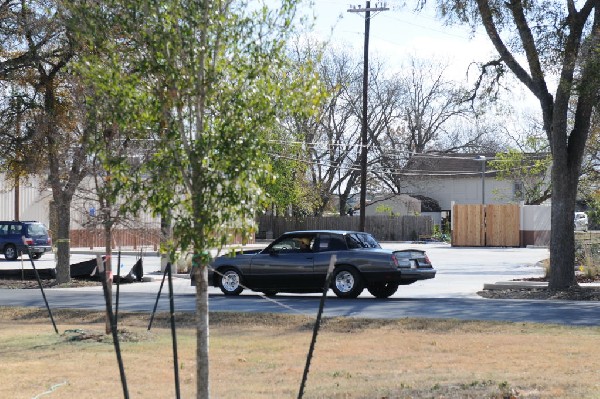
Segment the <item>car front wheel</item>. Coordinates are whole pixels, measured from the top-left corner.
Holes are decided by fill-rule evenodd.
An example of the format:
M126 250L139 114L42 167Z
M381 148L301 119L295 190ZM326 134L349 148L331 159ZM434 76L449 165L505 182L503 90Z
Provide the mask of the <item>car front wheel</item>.
M362 292L364 287L362 279L359 273L354 269L350 267L340 267L334 271L332 289L337 296L341 298L356 298Z
M18 253L16 248L14 245L10 244L10 245L5 246L4 251L4 255L7 260L16 260L18 256Z
M368 291L374 296L381 299L390 297L392 295L397 291L398 287L398 283L374 283L368 287Z
M227 269L221 274L219 282L219 286L222 292L226 295L232 295L230 296L238 295L244 290L241 284L242 278L238 271L234 269Z

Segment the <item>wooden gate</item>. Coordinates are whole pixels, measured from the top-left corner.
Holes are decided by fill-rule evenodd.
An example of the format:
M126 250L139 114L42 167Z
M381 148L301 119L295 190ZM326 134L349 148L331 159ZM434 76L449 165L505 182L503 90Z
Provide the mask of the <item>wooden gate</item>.
M485 246L485 230L484 205L457 205L455 204L452 211L452 246Z
M471 246L516 247L520 246L520 213L519 206L515 204L489 205L461 205L455 204L453 208L452 217L452 246Z

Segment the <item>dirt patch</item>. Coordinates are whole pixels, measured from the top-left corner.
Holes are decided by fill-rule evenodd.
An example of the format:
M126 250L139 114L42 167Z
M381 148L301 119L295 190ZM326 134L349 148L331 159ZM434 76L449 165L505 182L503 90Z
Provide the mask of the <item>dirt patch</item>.
M42 287L46 289L55 288L73 288L91 286L101 286L101 281L95 281L79 279L73 279L68 283L58 285L54 279L40 279ZM37 279L21 279L16 277L14 278L6 278L0 279L0 288L9 289L39 289L39 285Z
M535 288L512 289L500 290L483 290L476 293L484 298L495 299L521 299L544 300L562 300L585 301L600 301L600 287L572 287L566 290L554 290Z
M439 398L452 399L475 398L597 398L597 372L600 368L600 347L596 344L600 328L513 323L418 319L388 320L340 318L325 318L318 338L305 391L305 398L415 398ZM75 398L122 397L119 372L111 336L104 334L104 312L57 309L55 315L60 333L55 334L43 309L0 308L0 371L3 376L0 397L35 397L52 390L48 397ZM297 396L310 342L314 317L264 314L259 317L236 313L210 313L210 364L211 396L222 398L291 398ZM152 331L147 331L148 314L120 313L119 337L130 397L157 398L174 397L171 332L168 313L157 313ZM195 397L195 335L194 315L176 313L181 397Z

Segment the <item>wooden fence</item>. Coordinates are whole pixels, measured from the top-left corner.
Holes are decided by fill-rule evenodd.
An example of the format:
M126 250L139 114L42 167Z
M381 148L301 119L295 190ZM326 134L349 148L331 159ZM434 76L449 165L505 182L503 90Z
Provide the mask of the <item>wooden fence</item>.
M452 217L452 246L480 246L503 247L516 247L520 246L520 210L518 204L486 205L459 205L455 204L453 208Z
M255 237L260 239L275 238L287 231L320 229L321 230L346 230L357 231L359 227L359 218L355 216L337 217L322 217L290 218L267 216L260 216L258 220L258 232ZM431 236L433 228L432 218L428 216L366 216L365 221L365 230L375 236L380 241L401 241L416 240L424 236ZM113 249L120 247L137 249L143 247L157 249L160 243L160 229L117 229L113 231L113 237L112 241ZM70 230L70 248L87 248L104 247L104 233L102 229L94 230ZM241 243L241 239L237 238L235 243ZM254 238L247 241L254 242Z
M113 231L112 244L113 249L120 247L132 248L137 249L141 247L152 247L153 251L158 249L160 241L160 229L117 229ZM93 230L88 229L84 230L70 230L70 248L91 248L98 247L103 248L105 245L104 231L100 229Z
M141 228L139 229L117 229L113 230L112 243L112 249L118 249L119 247L136 249L141 248L150 248L155 251L160 247L160 229L156 228ZM70 230L70 248L104 248L105 244L104 231L100 229ZM243 241L239 235L234 238L234 244L241 244ZM251 237L244 241L246 243L254 243L254 237Z
M258 228L257 239L275 238L287 231L302 230L336 230L359 231L359 217L355 216L333 217L306 217L302 218L262 216L258 218ZM365 216L365 230L381 241L400 241L417 240L423 236L431 236L433 228L432 218L428 216Z

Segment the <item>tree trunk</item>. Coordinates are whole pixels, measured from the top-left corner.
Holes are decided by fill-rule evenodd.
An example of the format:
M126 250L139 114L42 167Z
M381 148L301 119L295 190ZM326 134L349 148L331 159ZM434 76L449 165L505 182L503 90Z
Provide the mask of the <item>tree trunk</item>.
M104 236L105 253L107 256L105 263L108 271L109 266L112 271L112 264L110 255L112 254L112 223L105 221L103 225L104 229L103 228Z
M61 199L55 202L57 213L58 211L56 238L57 257L56 272L56 283L61 284L70 282L70 244L69 240L70 234L70 201L66 201Z
M197 399L209 399L209 325L208 302L208 267L204 263L200 254L194 253L193 267L196 284L197 345L197 351L196 355L197 363Z
M552 168L552 185L553 189L551 211L551 215L550 271L549 288L553 290L562 290L577 285L575 278L574 260L575 254L574 229L573 222L577 189L577 176L573 177L566 158L555 157Z

